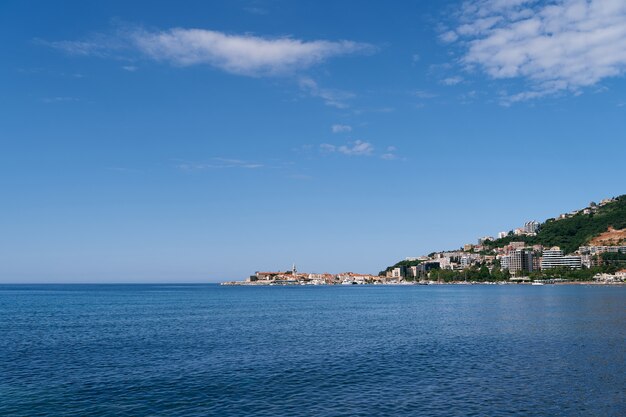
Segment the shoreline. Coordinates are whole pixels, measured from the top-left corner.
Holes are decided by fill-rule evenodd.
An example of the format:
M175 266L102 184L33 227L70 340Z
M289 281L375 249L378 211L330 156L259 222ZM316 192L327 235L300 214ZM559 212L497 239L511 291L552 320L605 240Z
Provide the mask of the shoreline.
M609 286L625 286L626 282L609 282L587 281L566 281L550 283L516 282L499 282L495 281L487 282L467 282L463 281L441 282L413 282L379 283L353 284L348 285L344 284L312 284L296 282L290 283L261 282L257 281L253 282L241 281L227 281L218 283L221 286L258 286L262 287L275 286L283 287L316 286L334 287L370 286L417 286L440 285L485 285L544 286L578 285Z

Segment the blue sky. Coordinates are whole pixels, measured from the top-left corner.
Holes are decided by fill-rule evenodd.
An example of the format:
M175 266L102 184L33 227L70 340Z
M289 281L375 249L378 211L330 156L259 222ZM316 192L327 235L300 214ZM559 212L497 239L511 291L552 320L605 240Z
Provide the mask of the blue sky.
M485 0L458 2L259 1L193 2L3 1L0 7L0 87L0 193L0 282L201 282L243 278L257 270L286 269L295 261L300 270L323 272L355 271L375 273L396 260L462 245L481 236L512 229L531 219L541 220L625 191L626 117L626 7L623 1L571 1Z

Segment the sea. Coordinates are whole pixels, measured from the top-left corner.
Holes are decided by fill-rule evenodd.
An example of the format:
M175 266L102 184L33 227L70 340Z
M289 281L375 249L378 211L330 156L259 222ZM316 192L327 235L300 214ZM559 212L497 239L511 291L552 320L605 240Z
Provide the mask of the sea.
M626 416L626 286L542 285L320 286L266 287L204 285L0 285L0 416L496 416Z

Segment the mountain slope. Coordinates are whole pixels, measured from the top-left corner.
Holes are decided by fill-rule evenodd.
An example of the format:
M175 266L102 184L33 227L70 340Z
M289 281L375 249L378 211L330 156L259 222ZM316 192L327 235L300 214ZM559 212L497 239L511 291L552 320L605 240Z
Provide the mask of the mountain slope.
M626 195L620 195L616 200L598 208L596 213L584 214L583 210L573 216L562 219L550 219L543 223L539 232L536 236L510 236L490 242L486 245L491 248L504 246L513 241L523 241L529 244L540 244L546 247L559 246L567 253L571 253L580 247L587 244L596 237L606 232L611 228L616 229L626 229Z

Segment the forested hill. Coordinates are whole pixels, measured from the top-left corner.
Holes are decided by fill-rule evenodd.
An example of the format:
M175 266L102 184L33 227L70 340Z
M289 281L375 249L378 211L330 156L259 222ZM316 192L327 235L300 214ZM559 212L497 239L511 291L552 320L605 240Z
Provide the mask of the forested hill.
M626 234L626 195L622 195L600 206L593 203L588 207L579 210L574 214L570 213L563 218L555 219L549 219L542 224L536 236L520 235L512 235L499 239L484 242L482 250L478 253L482 255L492 255L497 252L492 249L504 247L514 241L523 241L530 245L539 244L548 248L558 245L566 253L572 253L582 246L588 245L592 239L597 238L596 242L606 241L605 236L617 236L617 241L612 241L608 244L625 244ZM399 262L381 271L379 275L384 275L395 267L407 267L420 264L422 260L412 259ZM432 258L435 253L431 253L428 257Z
M620 195L616 200L607 204L588 214L584 214L584 210L570 217L562 219L550 219L541 225L541 229L536 236L511 236L486 242L485 246L489 248L502 247L513 241L523 241L529 244L540 244L546 247L559 246L566 253L571 253L581 246L585 245L595 237L605 232L611 227L615 229L626 229L626 195Z

